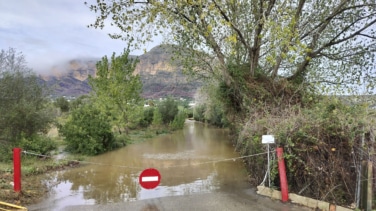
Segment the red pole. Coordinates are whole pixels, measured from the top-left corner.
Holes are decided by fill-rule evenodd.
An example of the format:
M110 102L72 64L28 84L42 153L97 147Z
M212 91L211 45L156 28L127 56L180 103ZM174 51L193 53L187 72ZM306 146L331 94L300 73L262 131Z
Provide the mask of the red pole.
M16 192L20 192L21 190L21 148L14 148L13 151L13 155L14 173L14 191Z
M288 200L288 185L287 181L285 165L283 155L283 148L280 147L276 149L277 153L278 161L278 165L280 180L281 191L282 197L282 202L287 202Z

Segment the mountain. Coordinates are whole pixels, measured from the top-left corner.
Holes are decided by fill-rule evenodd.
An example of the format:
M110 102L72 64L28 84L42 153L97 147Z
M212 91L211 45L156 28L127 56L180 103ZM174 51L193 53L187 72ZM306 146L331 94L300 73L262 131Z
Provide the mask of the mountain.
M139 57L139 62L136 67L135 74L139 74L143 85L143 90L142 94L145 99L156 99L171 96L179 98L188 98L192 99L196 91L201 85L201 83L196 81L190 81L182 72L182 67L171 62L172 53L171 46L165 45L161 45L152 49ZM54 66L48 74L40 75L40 79L45 82L47 86L51 89L55 97L62 96L69 96L76 97L89 93L91 89L88 83L88 77L90 75L95 77L96 73L95 63L100 59L75 59L68 62Z

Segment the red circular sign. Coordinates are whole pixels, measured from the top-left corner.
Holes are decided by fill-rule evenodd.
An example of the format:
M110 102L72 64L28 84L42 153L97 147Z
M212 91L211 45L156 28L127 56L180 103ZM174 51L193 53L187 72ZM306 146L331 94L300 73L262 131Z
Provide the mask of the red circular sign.
M148 168L150 169L146 169L140 174L139 178L139 182L142 187L146 189L153 189L157 187L160 183L161 179L161 175L160 175L159 171L153 168Z

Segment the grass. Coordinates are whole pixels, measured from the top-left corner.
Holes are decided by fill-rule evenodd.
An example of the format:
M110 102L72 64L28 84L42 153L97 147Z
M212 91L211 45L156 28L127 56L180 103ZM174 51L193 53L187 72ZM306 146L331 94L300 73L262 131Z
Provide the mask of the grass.
M8 203L12 203L18 205L26 205L35 203L39 201L48 191L48 187L36 176L50 171L62 170L68 168L78 165L78 162L74 162L66 160L56 161L52 159L45 159L34 157L27 156L23 156L21 161L22 165L21 167L22 189L21 193L17 193L13 191L13 163L0 163L0 200Z
M130 144L138 143L143 142L156 136L163 134L169 133L169 130L165 129L151 128L146 128L148 129L141 128L143 129L139 129L131 130L129 131L128 135L124 133L121 134L115 133L115 137L118 143L122 143L123 145L124 146Z
M67 154L63 159L59 160L51 159L50 157L44 158L37 157L34 155L27 155L23 154L21 162L22 164L21 170L22 174L22 193L17 193L13 191L13 164L11 160L8 162L0 162L0 200L5 202L23 206L30 204L36 203L49 191L47 186L41 182L39 175L52 171L56 171L77 166L79 162L87 159L87 157L79 154ZM158 129L138 129L136 130L131 130L128 135L123 134L116 136L117 140L125 145L142 142L161 134L164 134L170 132L168 130ZM58 149L51 152L52 157L62 153L65 145L63 138L59 136L57 128L55 127L50 130L47 135L49 137L58 144Z

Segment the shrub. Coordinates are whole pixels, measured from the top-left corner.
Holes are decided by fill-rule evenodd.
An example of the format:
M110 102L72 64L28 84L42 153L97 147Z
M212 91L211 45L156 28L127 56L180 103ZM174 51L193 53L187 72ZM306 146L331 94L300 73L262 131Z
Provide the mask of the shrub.
M11 144L0 141L0 162L10 162L12 159L12 146Z
M90 155L94 155L102 153L110 150L113 148L114 138L111 128L110 121L110 117L100 110L91 105L86 104L74 110L69 117L68 121L64 125L59 127L59 133L64 137L67 144L67 150L74 152L79 153Z
M204 116L206 106L204 104L202 105L198 105L194 108L193 112L193 116L194 120L204 122L205 119Z
M67 100L63 97L59 97L59 99L58 97L54 103L55 107L60 108L60 111L63 112L68 112L70 108L70 106L68 100Z
M182 111L179 111L177 115L176 115L174 119L170 124L171 129L174 130L182 129L184 126L185 120L187 116L184 110L180 110Z
M255 113L251 116L240 133L236 148L244 154L254 154L266 151L266 146L261 144L260 137L268 133L276 136L276 144L284 148L285 153L284 155L289 188L292 192L298 192L304 189L304 195L314 198L324 198L328 201L339 204L350 201L354 198L355 188L356 172L354 166L360 163L361 160L359 156L362 150L367 151L367 145L362 149L360 140L367 127L365 123L365 111L364 107L354 105L354 106L345 105L337 100L324 100L307 108L293 107L285 110L281 110L278 115L267 115L259 113ZM261 157L248 158L248 168L252 170L252 176L259 184L262 180L264 175L266 163L266 159ZM272 181L274 181L274 185L279 185L278 173L276 167L272 171ZM326 194L330 192L330 196Z
M173 121L175 117L178 113L178 104L174 99L169 97L167 100L160 102L159 106L158 104L158 109L162 116L162 119L164 124L168 124Z
M162 125L163 123L162 115L159 111L159 109L154 109L153 116L152 124L154 127L158 127Z
M146 107L148 108L144 108L143 115L143 116L140 120L139 125L142 127L147 127L152 123L153 119L154 111L154 107Z
M26 137L24 136L22 137L20 142L19 143L19 147L26 151L31 151L35 153L45 155L49 154L49 152L56 149L57 148L57 144L51 139L49 137L38 135L31 135L33 136Z

